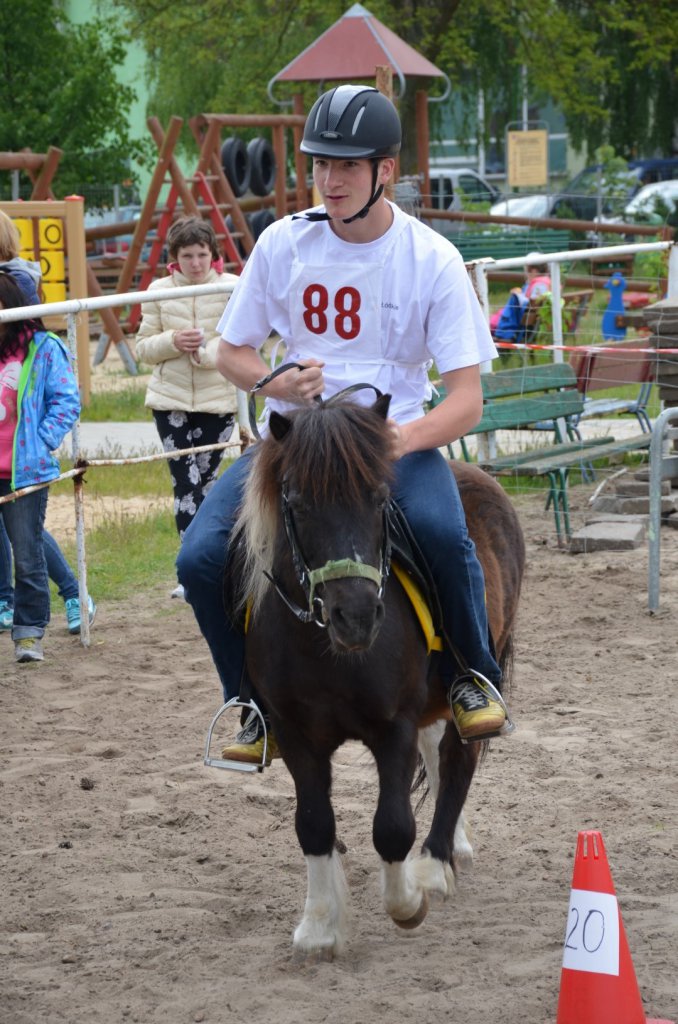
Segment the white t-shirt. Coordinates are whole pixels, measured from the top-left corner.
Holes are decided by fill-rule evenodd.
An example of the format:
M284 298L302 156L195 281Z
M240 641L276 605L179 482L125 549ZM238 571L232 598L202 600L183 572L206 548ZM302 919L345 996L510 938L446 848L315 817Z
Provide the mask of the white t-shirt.
M259 348L274 330L288 347L285 361L294 362L312 356L324 360L325 398L352 384L366 382L392 395L390 414L399 423L421 417L423 404L432 395L427 372L434 360L440 374L493 359L497 354L489 329L458 250L438 233L390 203L394 218L389 230L373 243L348 243L337 237L327 222L286 217L268 227L258 240L216 329L230 345ZM283 411L291 407L276 400L267 400L267 406ZM364 402L373 401L371 392L365 392Z

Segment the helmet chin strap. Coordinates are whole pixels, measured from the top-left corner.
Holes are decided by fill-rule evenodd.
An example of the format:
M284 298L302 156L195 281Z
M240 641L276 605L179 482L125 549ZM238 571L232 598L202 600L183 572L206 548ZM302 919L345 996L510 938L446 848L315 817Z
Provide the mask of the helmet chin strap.
M377 186L378 168L379 160L375 157L372 161L373 166L372 181L372 195L370 199L360 211L349 218L342 219L342 223L349 224L355 221L366 217L370 209L382 195L385 187L382 185ZM313 222L324 221L328 221L332 219L326 212L321 213L317 212L311 212L301 215L295 214L292 219L303 218Z
M372 196L368 202L358 213L342 222L348 225L358 219L362 219L366 217L371 207L380 197L384 190L383 184L377 187L378 165L379 161L376 159L373 160L372 188Z

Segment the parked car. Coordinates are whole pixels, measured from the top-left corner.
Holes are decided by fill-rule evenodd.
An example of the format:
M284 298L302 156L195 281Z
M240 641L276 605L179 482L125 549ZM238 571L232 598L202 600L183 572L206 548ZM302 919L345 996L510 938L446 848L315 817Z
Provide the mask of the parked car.
M549 217L556 195L540 194L526 195L506 196L492 205L489 212L493 216L504 216L534 218ZM522 226L516 225L517 230L524 230ZM507 229L513 226L507 225Z
M628 223L641 222L660 225L667 224L678 228L678 179L653 182L643 186L633 197L625 207L622 219Z
M422 195L423 204L437 210L458 212L478 204L496 203L501 197L501 193L497 188L471 168L432 167L429 172L430 188L430 196ZM472 229L473 225L467 225L463 222L432 218L429 223L438 232L453 239L468 228Z
M604 217L599 218L599 223L645 224L678 228L678 179L654 182L641 188L626 205L620 216ZM636 237L631 232L623 237L627 241L631 241ZM595 237L595 232L591 232L591 237Z
M629 161L628 170L606 177L602 172L601 165L592 165L581 171L563 191L554 203L552 209L553 216L563 216L568 212L577 219L592 220L600 216L621 217L627 204L645 184L678 178L678 158L650 158Z
M474 170L469 168L432 167L429 172L431 197L423 196L424 203L435 209L457 211L462 210L464 202L472 203L496 203L501 197L501 192L493 185Z
M557 194L542 194L506 196L490 208L490 213L495 216L538 217L570 217L583 220L610 219L623 220L629 203L648 183L671 185L673 181L678 180L678 158L650 158L628 162L628 170L606 177L600 173L602 165L591 165L577 175Z

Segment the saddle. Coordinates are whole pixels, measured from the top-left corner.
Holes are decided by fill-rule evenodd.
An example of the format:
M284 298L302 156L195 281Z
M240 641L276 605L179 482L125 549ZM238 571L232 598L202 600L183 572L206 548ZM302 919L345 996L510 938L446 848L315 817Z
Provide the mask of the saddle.
M443 650L443 621L437 591L427 563L404 515L397 502L391 500L388 507L387 516L389 535L392 552L392 571L400 583L411 603L423 632L427 646L427 653Z

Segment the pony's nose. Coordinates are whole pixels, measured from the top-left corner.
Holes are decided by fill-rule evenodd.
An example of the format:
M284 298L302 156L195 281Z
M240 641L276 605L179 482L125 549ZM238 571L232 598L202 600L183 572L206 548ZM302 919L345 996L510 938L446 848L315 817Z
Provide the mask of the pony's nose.
M346 600L335 604L329 608L329 622L333 644L336 642L340 647L350 651L361 651L368 650L376 637L384 617L384 603L375 595L371 601Z

